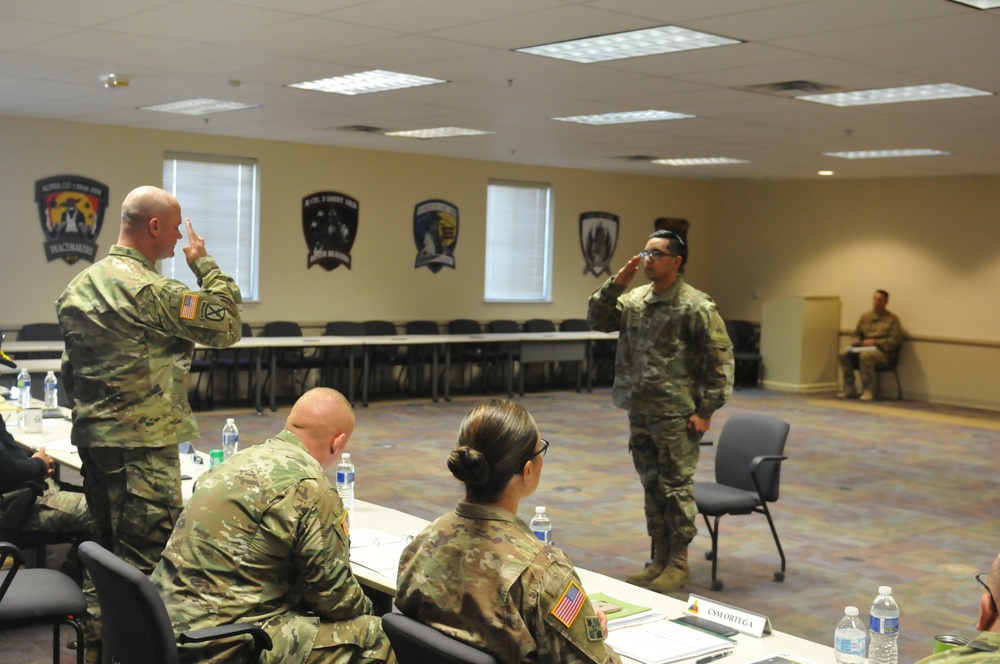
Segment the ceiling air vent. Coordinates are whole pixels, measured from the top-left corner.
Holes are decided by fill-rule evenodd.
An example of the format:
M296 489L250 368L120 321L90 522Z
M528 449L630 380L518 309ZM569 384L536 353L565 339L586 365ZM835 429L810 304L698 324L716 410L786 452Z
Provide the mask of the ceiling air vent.
M789 81L743 86L739 86L735 89L758 93L785 96L799 96L805 94L810 94L834 92L842 90L836 86L805 80L793 80Z

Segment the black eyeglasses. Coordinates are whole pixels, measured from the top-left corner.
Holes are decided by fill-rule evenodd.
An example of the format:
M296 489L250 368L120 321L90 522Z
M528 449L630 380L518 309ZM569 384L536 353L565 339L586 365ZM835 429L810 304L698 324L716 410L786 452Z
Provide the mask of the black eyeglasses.
M658 250L644 250L639 252L639 256L645 259L657 260L667 256L674 257L678 254L665 253Z
M984 581L982 577L985 576L988 578L990 572L982 572L975 575L975 579L979 582L990 596L994 611L997 611L997 603L988 584Z
M542 438L542 447L531 454L525 461L525 463L529 462L537 456L541 455L543 458L546 454L547 450L549 446L549 442Z

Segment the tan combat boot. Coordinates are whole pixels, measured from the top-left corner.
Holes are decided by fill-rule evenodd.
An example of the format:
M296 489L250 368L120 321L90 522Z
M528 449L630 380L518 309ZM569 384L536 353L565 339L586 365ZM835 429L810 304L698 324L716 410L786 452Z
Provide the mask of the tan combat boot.
M672 555L668 565L660 575L646 587L651 590L663 594L675 592L684 587L690 580L687 545L673 547Z
M663 573L666 568L667 563L662 561L653 561L641 570L628 575L625 578L626 582L641 587L647 587L652 581L656 579Z

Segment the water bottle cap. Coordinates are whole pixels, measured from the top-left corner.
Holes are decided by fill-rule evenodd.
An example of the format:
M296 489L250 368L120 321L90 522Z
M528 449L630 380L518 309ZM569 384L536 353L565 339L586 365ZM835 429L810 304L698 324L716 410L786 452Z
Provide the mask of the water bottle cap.
M342 455L342 460L345 461L349 460L350 458L350 453L344 452Z
M856 606L845 606L845 615L850 616L859 616L859 611Z
M48 371L46 377L53 377L54 379L54 371Z
M216 458L223 458L224 454L223 450L219 449L214 449L210 451L210 457Z
M884 595L891 595L892 593L892 588L889 586L879 586L879 594Z
M235 422L234 418L227 418L226 424L234 424Z
M544 514L546 510L544 506L537 506L535 509L535 513L538 514Z

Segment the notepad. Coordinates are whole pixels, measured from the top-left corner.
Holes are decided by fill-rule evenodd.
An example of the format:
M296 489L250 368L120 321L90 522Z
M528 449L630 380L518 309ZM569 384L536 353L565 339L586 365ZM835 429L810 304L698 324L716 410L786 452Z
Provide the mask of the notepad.
M610 631L606 643L619 654L629 657L645 664L664 664L724 650L736 646L734 640L706 632L702 630L669 620L660 620Z
M654 611L649 607L632 604L612 597L603 593L593 593L589 597L594 607L604 611L608 622L608 629L612 630L656 620L663 619L664 615ZM618 607L618 610L608 610L601 605L610 605Z

